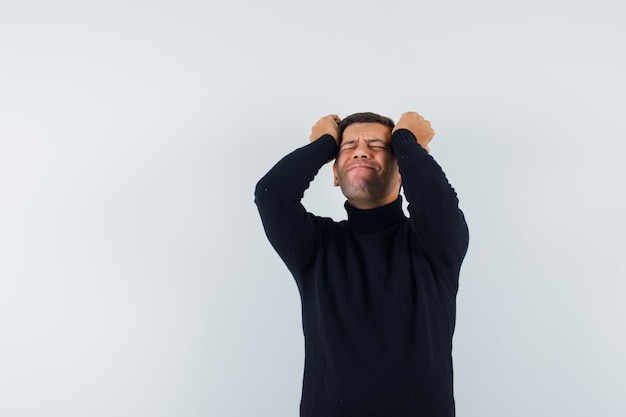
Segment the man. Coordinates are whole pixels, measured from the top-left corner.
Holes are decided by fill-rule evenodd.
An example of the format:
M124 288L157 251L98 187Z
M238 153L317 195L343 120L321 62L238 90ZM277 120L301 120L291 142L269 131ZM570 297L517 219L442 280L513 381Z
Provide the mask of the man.
M295 278L301 296L303 328L305 339L305 367L300 412L302 417L454 417L453 377L451 356L459 272L468 244L468 230L455 193L440 167L428 153L428 144L434 134L429 122L415 112L403 113L396 126L391 119L371 113L358 113L341 120L335 115L323 117L312 128L311 143L289 154L274 166L257 184L255 198L268 238ZM321 167L334 158L334 181L346 197L347 221L338 222L308 213L300 202L304 192ZM405 216L399 192L401 184L408 202L409 219Z

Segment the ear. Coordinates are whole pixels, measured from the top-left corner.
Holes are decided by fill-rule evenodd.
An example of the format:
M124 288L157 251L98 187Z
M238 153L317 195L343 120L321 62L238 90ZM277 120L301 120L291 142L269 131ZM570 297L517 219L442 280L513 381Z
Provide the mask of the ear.
M398 177L397 190L399 195L401 193L403 184L402 183L402 179L400 175L398 175Z
M339 183L337 173L337 164L335 163L333 163L332 167L333 171L334 181L334 185L335 187L339 186Z
M398 177L398 181L401 185L402 183L402 178L400 173L399 168L397 165L397 160L395 161L396 167L395 169L397 170Z

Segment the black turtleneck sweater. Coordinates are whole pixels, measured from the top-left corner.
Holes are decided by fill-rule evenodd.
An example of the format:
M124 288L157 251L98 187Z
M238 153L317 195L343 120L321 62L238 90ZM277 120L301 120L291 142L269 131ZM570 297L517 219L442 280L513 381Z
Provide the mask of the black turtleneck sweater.
M394 203L369 210L361 210L345 204L349 220L338 222L308 213L300 202L304 193L322 165L336 156L338 148L334 139L327 135L289 154L274 166L257 184L255 198L267 236L295 278L301 296L303 328L305 339L305 368L300 412L302 417L454 417L453 376L451 355L459 271L468 246L468 230L455 193L438 164L418 143L411 132L400 128L392 135L392 148L398 161L410 218L405 217L400 196Z

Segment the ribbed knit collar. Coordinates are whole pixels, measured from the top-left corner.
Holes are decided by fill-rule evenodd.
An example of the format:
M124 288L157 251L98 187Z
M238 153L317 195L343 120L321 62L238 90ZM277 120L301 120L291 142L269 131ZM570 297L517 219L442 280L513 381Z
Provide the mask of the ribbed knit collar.
M348 224L354 229L360 232L374 232L383 230L407 220L403 211L402 204L402 198L400 195L397 200L387 205L371 209L359 209L352 206L346 201L344 205L348 215Z

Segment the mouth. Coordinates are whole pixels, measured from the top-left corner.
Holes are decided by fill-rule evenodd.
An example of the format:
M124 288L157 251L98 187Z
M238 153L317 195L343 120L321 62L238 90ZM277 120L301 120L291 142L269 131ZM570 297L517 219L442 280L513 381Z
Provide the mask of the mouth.
M374 166L370 164L369 164L357 163L359 164L355 164L348 166L345 170L345 172L351 171L351 170L363 168L368 169L376 170L377 168Z

